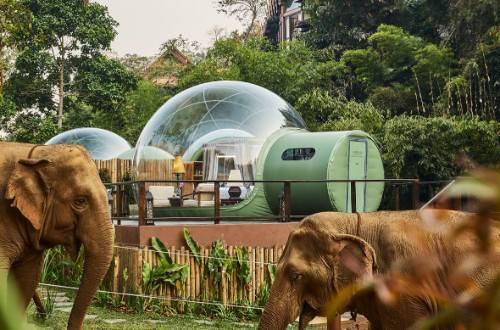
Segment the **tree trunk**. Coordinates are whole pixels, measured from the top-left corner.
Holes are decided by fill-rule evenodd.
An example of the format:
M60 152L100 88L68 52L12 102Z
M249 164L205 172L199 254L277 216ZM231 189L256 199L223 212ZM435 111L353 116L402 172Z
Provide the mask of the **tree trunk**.
M4 80L4 76L5 74L2 63L1 64L2 59L0 58L0 96L1 96L3 92ZM0 41L0 57L4 48L4 44L1 38Z
M244 34L243 39L243 40L245 43L248 39L252 30L254 25L257 18L257 13L258 12L254 11L252 13L252 18L250 23L247 29Z
M62 128L63 115L64 97L64 53L62 53L60 62L59 71L60 75L59 80L59 96L58 115L58 128Z

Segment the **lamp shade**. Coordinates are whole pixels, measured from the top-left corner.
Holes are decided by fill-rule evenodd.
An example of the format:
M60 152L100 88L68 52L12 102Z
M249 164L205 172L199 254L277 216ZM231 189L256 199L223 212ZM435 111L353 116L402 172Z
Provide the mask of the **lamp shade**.
M186 172L182 158L182 156L178 155L177 155L174 160L173 165L173 171L171 171L175 174L183 174Z

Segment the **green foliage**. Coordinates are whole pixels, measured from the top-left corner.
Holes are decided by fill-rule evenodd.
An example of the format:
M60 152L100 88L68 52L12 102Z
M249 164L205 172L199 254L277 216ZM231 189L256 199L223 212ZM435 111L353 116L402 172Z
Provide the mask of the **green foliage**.
M198 62L205 56L198 41L191 41L183 36L184 35L180 34L178 36L170 39L164 42L160 47L160 53L161 57L166 58L173 58L175 51L180 51L185 55L193 62Z
M84 248L80 249L77 259L75 261L71 261L65 252L63 246L57 246L46 251L44 255L43 265L40 280L43 283L72 286L79 286L83 271L84 255Z
M115 28L117 24L109 15L106 7L94 2L88 3L78 0L59 0L55 1L39 0L23 0L18 2L29 15L30 19L28 28L20 28L10 33L10 39L17 51L15 65L5 84L4 96L14 107L15 119L8 124L2 123L2 127L9 135L11 140L42 143L55 134L50 134L46 139L44 134L33 135L29 131L46 131L55 116L59 124L60 116L56 113L56 109L66 114L65 129L84 126L99 126L117 131L124 128L125 121L122 113L127 93L136 88L137 78L119 63L103 56L103 51L107 50L116 34ZM33 118L21 118L27 111L35 111ZM29 130L25 132L26 126Z
M7 330L28 329L23 319L20 307L21 306L15 284L11 282L8 275L8 271L2 267L0 270L0 328ZM0 252L0 261L3 258L1 250Z
M210 254L206 264L204 274L206 278L210 275L213 276L213 282L216 288L220 284L223 276L227 276L229 279L229 275L232 274L233 266L232 259L227 253L223 244L221 240L217 240L212 243Z
M163 103L167 101L170 96L170 92L157 86L146 80L140 80L136 89L128 94L124 105L123 106L122 111L124 126L116 131L122 136L133 144L136 142L142 130L147 122Z
M157 253L160 259L165 260L167 263L172 264L173 262L171 258L168 250L165 246L161 241L161 240L155 237L151 237L151 244Z
M498 139L499 126L498 122L461 119L411 117L401 116L389 120L385 126L383 140L383 155L387 176L398 178L419 178L423 180L429 180L451 178L461 174L463 170L456 162L456 157L462 153L467 154L473 160L485 165L497 166L500 161L500 143Z
M160 259L159 265L155 266L151 266L149 263L145 263L142 274L144 291L150 294L157 290L161 284L168 284L173 286L180 290L182 284L186 281L187 277L187 265L175 264L170 264L164 259Z
M194 256L197 264L201 264L202 260L201 259L200 252L200 248L196 242L192 237L188 229L187 228L183 228L183 234L185 241L191 252Z
M249 289L248 286L252 279L249 262L249 256L247 248L241 247L235 247L234 251L235 257L231 257L227 252L221 240L217 240L213 242L210 254L208 259L202 261L200 254L200 249L198 245L191 235L188 229L184 227L183 232L185 240L191 252L195 256L197 264L202 264L204 276L206 278L212 276L214 287L217 288L221 282L225 273L227 279L231 280L233 274L236 273L237 283L246 289Z
M14 36L24 34L28 29L30 24L31 18L29 11L24 7L20 1L14 0L0 0L0 100L3 93L3 87L6 77L12 66L12 58L15 52L16 45Z
M54 117L50 115L46 115L31 111L27 111L19 112L12 115L3 127L4 131L8 134L7 139L13 141L31 143L44 143L52 137L60 132L55 121Z
M390 87L384 87L380 86L373 89L368 98L368 99L377 109L384 109L389 117L400 115L408 112L412 114L412 110L417 108L414 92L412 87L399 84L394 84Z
M232 39L221 40L215 43L213 48L208 51L207 57L198 64L187 68L180 76L179 85L181 89L187 88L204 82L224 79L229 80L240 80L250 82L266 88L274 92L293 103L303 94L316 88L321 88L334 91L344 89L346 84L343 79L345 74L345 67L334 59L331 54L316 52L306 47L303 42L298 41L287 44L275 51L267 40L261 38L252 38L246 43Z
M156 252L158 264L154 267L148 263L143 264L142 277L143 293L151 295L163 284L167 284L175 287L178 291L182 291L182 285L186 282L188 274L188 264L179 264L173 263L164 244L158 238L152 238L151 243ZM151 299L148 299L144 304L143 308L147 308L151 304Z
M267 265L268 271L270 278L271 283L273 283L275 280L277 272L277 266L274 264L269 264Z
M402 94L406 100L405 106L411 105L409 94L415 94L418 100L417 108L409 107L404 111L400 105L390 110L394 113L409 113L418 111L420 106L424 113L426 108L432 108L435 99L440 95L447 80L454 69L454 60L450 50L430 43L425 43L422 39L411 35L400 28L388 25L380 25L375 33L368 38L369 45L366 49L346 50L342 56L342 60L352 68L356 83L368 97L383 102L382 96L389 93ZM355 86L355 95L359 94Z
M342 101L334 97L327 91L319 89L315 89L310 92L303 94L297 101L294 108L299 112L308 125L309 129L314 130L319 129L317 128L331 118L334 111L340 107L339 103L342 103Z
M94 122L104 128L114 131L123 129L125 125L125 120L122 108L126 100L127 94L136 88L138 80L135 76L127 71L118 61L109 59L104 56L94 56L90 57L82 57L79 64L78 71L73 82L72 91L78 94L78 102L89 105L95 114Z
M55 310L56 297L56 292L47 288L42 298L43 298L42 302L45 313L41 313L37 314L37 317L39 317L45 320L53 315L53 314Z
M446 29L449 7L449 1L444 0L424 1L377 1L312 0L304 2L311 26L311 30L305 37L308 43L316 47L326 47L331 46L340 51L366 46L368 36L372 33L382 24L389 24L400 27L432 42L440 42L443 36L442 31Z
M236 247L234 251L236 256L235 264L233 268L236 273L239 284L244 287L247 287L250 282L251 284L252 276L250 272L249 258L248 249L244 247Z
M329 115L318 126L318 130L324 131L362 130L371 134L376 138L382 135L385 119L384 115L370 103L360 103L353 101L347 101L330 97L327 104L329 104Z

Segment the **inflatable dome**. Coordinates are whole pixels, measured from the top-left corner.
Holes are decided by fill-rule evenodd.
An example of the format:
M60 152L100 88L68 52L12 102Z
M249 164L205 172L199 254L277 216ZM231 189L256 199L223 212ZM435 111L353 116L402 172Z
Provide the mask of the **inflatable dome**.
M61 133L55 136L45 143L48 144L77 144L86 148L93 159L102 160L116 158L117 156L131 148L130 144L124 139L115 133L103 129L95 128L78 128Z
M238 144L251 140L252 145L262 145L267 138L274 132L282 128L288 127L305 128L305 123L298 113L285 101L277 95L266 89L249 83L236 81L217 81L203 84L190 88L178 94L165 103L153 116L143 130L138 140L134 164L137 169L142 159L141 154L142 148L149 146L160 148L173 155L182 155L185 161L194 161L202 157L204 146L217 142L224 143L231 143L238 139ZM260 149L252 147L252 153L243 161L253 163Z

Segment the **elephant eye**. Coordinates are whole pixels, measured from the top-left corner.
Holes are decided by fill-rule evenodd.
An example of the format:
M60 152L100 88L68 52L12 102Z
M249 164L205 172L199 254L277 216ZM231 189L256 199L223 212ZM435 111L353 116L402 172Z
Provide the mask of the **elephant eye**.
M299 273L293 273L291 274L291 278L293 281L297 281L301 279L303 275Z
M74 206L79 209L80 209L84 208L87 204L87 199L84 197L77 197L73 202Z

